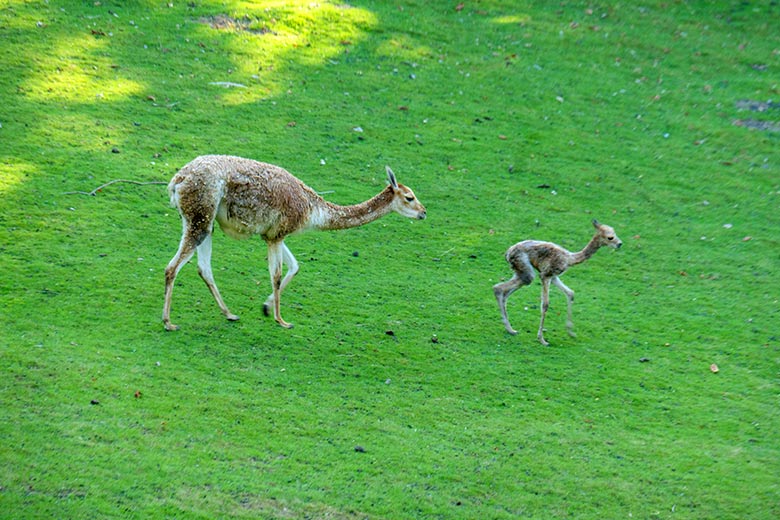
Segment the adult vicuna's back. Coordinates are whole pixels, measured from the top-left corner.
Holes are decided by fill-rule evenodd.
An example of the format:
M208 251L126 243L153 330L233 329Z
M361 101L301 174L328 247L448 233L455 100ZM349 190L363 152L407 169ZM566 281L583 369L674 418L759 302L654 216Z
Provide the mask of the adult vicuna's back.
M274 318L282 327L292 327L280 315L280 294L298 270L298 263L283 241L287 235L308 230L334 230L360 226L394 211L409 218L424 219L427 212L410 188L398 183L391 169L386 168L389 185L377 195L362 203L349 206L340 206L326 201L314 191L281 167L235 156L206 155L196 158L175 174L168 186L172 205L177 208L182 218L183 230L179 248L165 270L165 297L162 319L167 330L177 330L170 320L171 299L175 278L182 267L197 251L198 271L227 320L239 319L226 306L214 281L211 265L212 234L215 220L227 235L239 239L259 234L268 245L268 259L273 291L264 302L264 313L273 307ZM286 263L288 270L282 279L282 268Z

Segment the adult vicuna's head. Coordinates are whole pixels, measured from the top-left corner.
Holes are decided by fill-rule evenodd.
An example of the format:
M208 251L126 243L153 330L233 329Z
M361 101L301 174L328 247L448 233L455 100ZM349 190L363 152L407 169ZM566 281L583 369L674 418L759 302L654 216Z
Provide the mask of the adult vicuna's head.
M594 219L592 222L594 227L597 231L597 235L599 240L599 245L618 249L622 246L622 242L616 234L613 228L605 224L601 224L598 220Z
M426 218L426 209L417 199L412 190L406 186L397 182L395 175L389 166L385 166L388 178L388 182L393 192L394 196L391 206L392 210L403 216L421 220Z

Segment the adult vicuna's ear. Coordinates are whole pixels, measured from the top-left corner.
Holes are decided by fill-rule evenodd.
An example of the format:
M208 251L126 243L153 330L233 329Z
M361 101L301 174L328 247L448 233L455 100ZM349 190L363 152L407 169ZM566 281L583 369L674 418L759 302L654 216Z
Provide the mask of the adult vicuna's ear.
M598 220L594 219L592 221L593 226L598 229L600 226L601 225Z
M395 175L389 166L386 166L386 170L389 184L394 188L398 188L398 185L396 180Z

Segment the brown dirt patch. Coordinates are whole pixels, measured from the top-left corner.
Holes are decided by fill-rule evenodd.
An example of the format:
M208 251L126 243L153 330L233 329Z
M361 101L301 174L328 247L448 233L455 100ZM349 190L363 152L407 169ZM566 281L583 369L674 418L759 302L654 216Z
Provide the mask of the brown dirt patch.
M273 31L264 26L258 27L253 27L255 21L247 16L240 18L234 18L226 15L201 16L197 21L202 24L207 25L216 30L239 31L244 31L256 34L265 34Z

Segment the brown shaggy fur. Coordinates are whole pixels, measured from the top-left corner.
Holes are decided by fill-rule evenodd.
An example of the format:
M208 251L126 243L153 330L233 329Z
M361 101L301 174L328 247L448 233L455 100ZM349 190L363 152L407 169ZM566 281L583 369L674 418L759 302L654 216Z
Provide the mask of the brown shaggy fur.
M273 305L275 320L284 327L292 326L283 320L280 313L280 294L298 270L297 261L284 243L285 236L307 230L334 230L359 226L377 219L393 211L410 218L425 219L426 210L409 188L396 182L395 174L387 167L389 186L370 200L353 206L339 206L326 201L310 188L281 167L233 156L206 155L197 158L183 167L172 179L168 187L172 205L178 209L183 221L183 231L179 248L165 270L165 298L162 319L167 330L177 330L170 320L170 309L174 281L180 269L197 252L199 273L228 321L239 319L226 306L215 284L211 267L211 240L215 220L226 234L238 240L259 234L267 244L272 290L264 305L265 313ZM282 278L283 263L288 266L287 274Z

